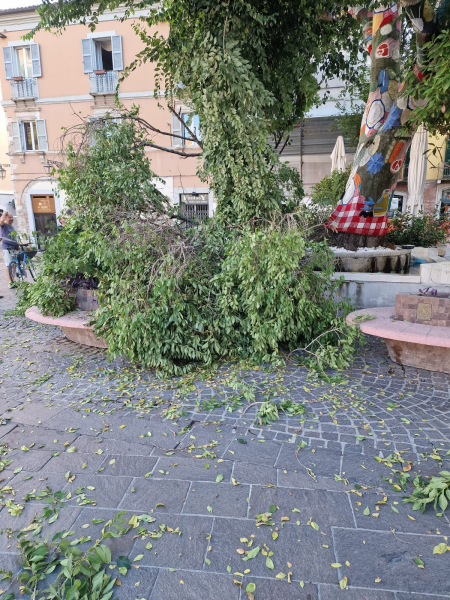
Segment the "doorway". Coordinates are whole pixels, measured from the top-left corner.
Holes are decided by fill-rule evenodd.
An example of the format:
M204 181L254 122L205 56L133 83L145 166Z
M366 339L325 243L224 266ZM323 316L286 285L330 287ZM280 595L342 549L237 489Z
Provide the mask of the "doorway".
M41 195L31 195L31 201L35 224L35 230L37 233L38 237L47 237L56 235L57 231L57 225L54 194L43 194Z

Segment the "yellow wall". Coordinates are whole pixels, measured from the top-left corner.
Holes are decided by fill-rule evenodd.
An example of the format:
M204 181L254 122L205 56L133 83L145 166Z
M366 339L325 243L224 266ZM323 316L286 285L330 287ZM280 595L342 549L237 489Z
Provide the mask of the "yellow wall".
M439 164L444 162L446 145L446 138L442 136L434 136L428 135L428 147L429 151L427 155L427 172L426 179L436 181L438 178L438 168ZM436 149L436 153L432 154L434 149Z

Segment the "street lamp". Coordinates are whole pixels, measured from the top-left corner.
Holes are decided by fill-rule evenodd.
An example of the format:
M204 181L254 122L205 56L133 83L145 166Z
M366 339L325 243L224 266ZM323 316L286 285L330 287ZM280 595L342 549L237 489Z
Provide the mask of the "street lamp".
M6 170L5 170L3 165L1 163L0 165L0 179L3 180L6 178ZM10 165L6 165L4 166L8 166Z
M56 161L51 161L47 159L47 162L43 165L46 172L46 174L50 176L54 168L58 169L62 167L63 163Z

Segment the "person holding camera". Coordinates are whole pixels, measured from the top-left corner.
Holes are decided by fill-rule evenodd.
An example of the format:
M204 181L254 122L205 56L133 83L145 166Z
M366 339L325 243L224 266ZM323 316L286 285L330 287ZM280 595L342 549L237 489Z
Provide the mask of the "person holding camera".
M13 226L14 217L5 210L0 217L0 234L2 242L2 249L10 288L16 287L16 285L11 279L9 271L9 265L11 264L13 257L10 251L19 250L19 245L16 241L17 234Z

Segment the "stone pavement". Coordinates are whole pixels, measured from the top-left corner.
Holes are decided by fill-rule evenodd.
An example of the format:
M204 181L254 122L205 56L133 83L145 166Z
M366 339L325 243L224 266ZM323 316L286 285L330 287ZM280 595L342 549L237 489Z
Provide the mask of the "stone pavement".
M300 368L238 370L230 364L200 378L160 379L119 359L109 362L104 351L80 347L67 341L58 329L3 314L16 302L0 273L1 357L0 394L0 466L0 528L26 528L45 508L43 500L24 499L27 494L48 488L65 493L67 501L56 522L44 524L41 536L66 531L70 540L90 537L95 542L106 520L125 510L127 520L147 514L144 532L135 528L123 537L107 540L114 561L126 555L134 566L125 577L114 571L121 583L113 595L124 600L247 600L246 584L255 583L255 600L433 600L450 597L450 554L432 554L437 543L448 543L449 519L429 507L423 515L402 502L404 494L396 483L399 473L430 475L449 467L450 431L449 376L397 366L389 361L384 344L376 341L365 347L347 372L333 374L327 382ZM268 399L305 403L305 414L283 414L270 425L255 424L256 403ZM0 535L0 568L18 573L16 540ZM270 525L257 525L258 515L272 511ZM7 500L24 508L17 517ZM256 546L261 550L255 557L244 560ZM346 576L349 589L341 590L339 584ZM8 589L8 580L3 580L0 589ZM15 581L9 589L18 592Z

